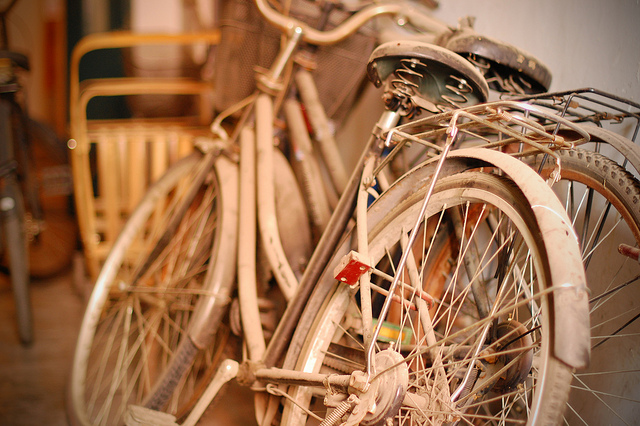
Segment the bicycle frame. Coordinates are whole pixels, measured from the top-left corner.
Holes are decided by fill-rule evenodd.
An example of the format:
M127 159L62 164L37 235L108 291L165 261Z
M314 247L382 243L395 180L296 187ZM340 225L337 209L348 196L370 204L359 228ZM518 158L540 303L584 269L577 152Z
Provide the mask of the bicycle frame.
M222 128L222 121L231 111L222 112L212 124L212 130L230 145L237 136L240 145L239 202L239 228L238 253L256 253L256 213L265 252L279 286L288 301L287 307L267 347L259 316L256 286L256 259L252 256L237 256L238 280L238 293L243 330L249 359L252 363L273 367L282 356L314 286L332 254L356 208L356 199L360 200L360 211L366 211L366 189L361 183L372 178L363 176L364 164L369 158L378 158L384 147L376 136L371 137L348 181L340 164L333 163L329 168L333 180L342 193L301 278L298 282L284 253L278 232L273 179L263 178L273 176L273 138L274 100L271 94L281 89L279 80L302 40L317 44L334 43L350 35L375 16L401 13L401 8L396 4L371 7L357 14L330 34L315 31L301 22L279 15L262 0L256 0L258 7L265 18L288 33L289 37L269 71L257 77L259 92L228 110L245 109L245 113L240 119L237 129L231 138ZM222 365L196 406L183 424L195 424L221 386L238 375L238 364L227 359ZM315 89L313 81L303 74L303 93L316 119L314 126L325 130L329 127L321 105L313 93ZM276 370L260 370L261 378L268 381L300 383L301 375L298 371ZM396 112L383 115L377 126L381 132L385 132L398 123L399 116ZM201 348L208 342L207 327L192 327L204 331L189 337ZM332 145L330 133L325 131L323 143L326 159L338 154ZM194 322L205 321L211 316L215 304L211 303ZM318 375L301 379L304 383L322 384L322 378ZM249 112L253 113L254 131L247 126ZM241 382L252 383L252 378L237 378Z
M463 201L482 210L477 218L482 227L489 229L494 224L483 221L486 206L493 219L499 216L511 231L505 236L502 226L495 228L497 239L489 239L490 244L497 244L508 252L498 254L512 259L509 245L501 243L512 238L521 241L508 271L500 269L494 273L509 279L510 306L504 307L501 301L476 301L476 289L484 287L484 281L477 285L464 258L455 268L463 268L463 282L453 284L465 287L474 296L469 303L479 315L467 317L480 331L469 336L471 344L459 351L463 360L451 368L462 373L473 370L484 344L482 336L487 336L491 322L497 326L508 309L518 309L530 302L530 324L536 324L530 332L541 338L536 343L541 357L553 364L550 374L540 378L554 377L551 383L560 382L552 372L558 367L565 371L571 366L583 366L588 357L586 310L586 292L580 271L582 267L568 219L564 220L562 206L553 203L553 194L536 173L518 160L504 153L482 148L455 150L458 139L467 129L463 126L481 110L454 109L470 100L470 104L486 101L487 88L482 76L469 62L441 47L415 41L386 43L372 53L368 72L375 85L386 84L415 65L420 79L433 79L439 86L452 88L435 97L424 87L409 93L410 99L399 97L408 93L393 92L393 84L385 94L393 97L372 131L356 165L347 179L334 178L340 173L334 171L331 181L341 193L326 224L304 268L296 270L295 259L290 261L282 243L299 236L285 233L280 241L278 221L282 219L281 208L276 203L275 161L280 161L281 154L273 144L281 125L278 120L282 106L287 124L292 124L299 109L289 98L283 103L286 94L294 93L296 86L288 84L291 80L301 87L308 85L313 100L313 82L301 82L296 79L289 80L301 42L330 43L327 33L337 40L344 36L345 28L352 32L371 17L382 15L399 16L400 5L373 6L355 14L335 30L321 33L325 39L294 19L279 23L286 33L281 50L269 71L257 76L257 92L220 114L211 125L213 136L196 141L200 150L171 169L149 191L126 225L101 273L83 322L76 353L71 397L76 421L81 424L120 419L130 403L183 416L191 410L186 424L194 424L223 384L233 378L245 386L267 386L267 393L260 387L256 396L256 414L260 422L270 418L274 406L279 407L284 396L296 397L297 389L293 388L272 398L268 394L280 390L280 385L294 384L312 388L323 388L325 384L341 389L340 398L350 393L365 395L368 384L374 382L381 373L375 368L390 361L401 368L394 370L408 375L413 360L424 356L424 365L444 378L444 367L427 352L433 344L423 340L397 341L388 350L384 349L389 341L375 337L382 330L380 325L388 315L387 324L394 325L400 308L407 321L414 321L406 307L420 310L414 333L435 342L437 329L430 325L429 301L431 289L421 286L416 259L404 252L413 249L418 219L424 231L434 224L426 219L438 216L452 218L447 227L436 230L438 236L457 238L455 250L462 250L462 242L475 225L470 220L457 235L450 232L456 221L454 209L464 209ZM322 358L327 347L313 349L314 354L308 354L303 346L329 343L327 336L308 331L326 318L337 327L347 315L338 308L326 316L315 308L333 304L334 300L342 307L355 311L365 311L354 330L357 343L362 343L366 360L356 370L345 368L337 375L319 374L321 364L300 366L296 363L306 363L306 357ZM436 140L429 141L440 155L417 167L403 170L404 176L385 177L392 158L413 135L404 136L398 123L403 115L419 114L422 108L428 117L446 118L446 123L437 123L446 142L442 148ZM234 361L220 362L224 349L230 349L221 341L214 344L215 333L228 331L226 325L220 322L230 307L230 324L236 334L242 333L245 352L241 365ZM263 324L258 293L264 291L271 296L272 288L284 308L274 322L268 342L265 337L269 324ZM523 143L530 142L524 133L530 133L532 142L549 135L538 126L518 117L504 126L504 133L516 139L522 127ZM161 366L158 371L145 371L145 366L135 367L131 380L127 377L130 361L135 360L138 352L154 355L156 348L162 352L161 356L168 361L167 367ZM148 347L145 336L151 332L144 317L155 313L157 307L164 320L157 324L160 330L165 320L171 322L168 343L153 340ZM187 296L186 301L178 306L160 304L146 305L148 293L172 297L173 293ZM444 401L456 404L470 380L468 375L462 382L448 384ZM112 305L126 319L111 328L98 313L111 310ZM555 332L556 324L547 324L547 314L552 308L553 319L570 326L572 332L568 335ZM114 282L123 282L116 287L125 294L124 304L109 305ZM147 231L148 218L167 202L170 208L163 211L152 232ZM129 264L126 259L130 250L140 250L134 243L139 236L144 238L141 253ZM238 119L229 134L222 125L223 120L232 113ZM108 349L102 349L103 326L109 328L107 335L119 341L112 346L107 340ZM543 323L533 316L539 305L529 294L542 297ZM136 335L140 345L130 346L127 340L116 338L122 326L124 336ZM546 402L549 392L542 392L543 396L533 393L535 403L529 408L536 414L536 404ZM420 302L401 293L393 295L394 288L409 289L409 285L413 294L419 294ZM452 101L449 93L455 90L471 93L465 100ZM192 250L198 250L195 263L174 258L173 254L193 255ZM109 370L104 376L92 377L95 355L101 371ZM424 250L418 255L421 268L432 260ZM490 113L501 121L510 115L497 110ZM168 276L163 272L172 270L173 263L179 264L176 276ZM119 397L122 389L122 402L101 396L102 392ZM438 343L445 351L457 349L448 345L449 339ZM267 274L261 276L263 255L268 261ZM375 391L367 395L368 401L360 407L369 409ZM155 265L144 276L151 280L139 279L150 262ZM234 276L237 277L238 303L232 299L235 288ZM536 373L529 367L524 374L536 381ZM489 387L479 384L472 392L479 394ZM335 335L334 325L318 330ZM393 356L408 357L409 363L394 361ZM442 72L430 72L431 65L442 65ZM417 384L403 390L412 393L424 384ZM128 306L137 306L140 300L143 308L132 313ZM357 382L356 392L350 392L349 385L353 379ZM551 294L559 303L551 305L545 296ZM166 279L176 288L171 290L159 281ZM407 273L408 281L392 276L403 272ZM334 400L327 404L329 411L342 401ZM151 365L154 360L143 356L139 361ZM397 416L397 411L384 410L382 415ZM561 310L565 298L573 309ZM455 263L453 251L442 254ZM359 300L352 300L357 288L361 288ZM520 271L527 271L528 278L522 283ZM173 231L184 226L190 228L187 233ZM159 249L163 253L158 262L153 261ZM380 303L372 296L374 292L382 294ZM292 132L304 137L305 126L300 130ZM190 221L192 209L198 218L195 222ZM391 298L403 302L391 307ZM115 363L112 367L102 361L113 359ZM527 351L534 351L536 347L531 342ZM556 138L552 137L544 143L556 143ZM215 211L207 211L210 200ZM471 259L471 267L482 262ZM402 253L399 264L393 257ZM522 394L525 399L531 392L527 389ZM293 406L286 402L283 409L288 410ZM493 253L493 247L487 246L486 253ZM420 407L430 410L425 403L419 402ZM187 272L195 279L180 276ZM201 365L206 365L206 374L202 374ZM298 94L306 104L302 89ZM378 199L370 205L370 195ZM350 227L350 221L355 217L355 227ZM263 288L263 277L270 280ZM425 232L425 241L430 242L430 236ZM242 330L237 325L238 311ZM380 351L373 347L378 344L383 345ZM337 300L332 294L337 286ZM313 392L317 391L303 388L302 392ZM92 401L105 401L96 406ZM296 74L304 79L304 71ZM377 193L378 185L385 193ZM437 275L438 269L427 271ZM157 333L160 341L165 333ZM175 312L181 319L172 319ZM290 164L298 160L293 155ZM550 333L546 334L547 327L552 327ZM536 234L544 237L536 241ZM320 123L317 128L321 128L327 123ZM259 7L268 7L265 1ZM323 116L314 112L314 118ZM295 136L291 134L293 148ZM359 421L353 416L351 423ZM337 155L330 152L327 158ZM553 336L556 340L547 345ZM340 281L352 285L340 285ZM534 254L527 257L528 250ZM384 253L388 249L394 253Z
M347 181L346 174L340 165L329 166L332 178L338 189L344 188L342 195L302 276L299 283L286 258L278 233L273 181L262 177L273 176L272 145L274 109L273 93L282 91L279 81L301 42L308 42L315 45L334 44L352 34L373 18L385 15L405 15L407 11L406 6L394 3L366 7L333 30L324 32L316 30L293 18L282 15L270 8L265 0L256 0L257 7L265 19L287 34L287 40L269 71L257 77L259 92L243 103L242 107L254 113L255 133L242 126L248 120L246 116L242 118L234 136L239 135L242 155L241 160L241 181L240 192L242 196L240 210L244 213L256 211L264 248L276 279L289 303L286 311L267 347L263 344L264 336L259 322L255 294L255 265L240 260L238 275L243 316L242 321L247 342L253 342L249 352L251 360L263 360L267 366L273 366L281 356L292 333L296 322L317 280L355 209L354 201L360 184L364 158L380 154L382 147L376 146L378 140L372 137L363 152L363 156ZM247 214L240 224L239 253L255 253L255 229L252 224L254 220ZM328 128L324 114L318 114L322 107L317 100L308 98L319 128ZM406 15L414 16L423 27L428 25L435 30L442 30L442 25L419 13ZM398 116L389 113L377 124L381 131L385 131L397 123ZM322 145L326 151L325 162L338 154L331 141L324 141ZM214 122L212 129L220 134L221 122L227 114L223 112ZM307 79L305 86L314 89L313 82ZM253 189L254 175L259 177L257 187ZM252 205L255 193L258 198L257 205ZM255 158L252 148L254 137L256 149ZM330 132L323 132L326 137Z
M242 325L249 358L239 373L237 364L228 360L223 365L185 424L195 421L223 383L237 376L239 382L249 386L256 381L274 384L290 384L322 387L328 379L331 386L346 390L350 379L349 375L330 376L295 371L285 364L282 368L274 368L281 359L309 297L355 212L357 220L358 255L367 260L367 222L366 218L368 190L388 158L380 166L375 163L397 135L393 131L400 118L400 113L388 111L381 116L361 156L344 187L338 202L299 282L292 271L279 240L273 181L265 177L273 176L273 159L274 107L273 93L279 86L279 80L301 41L305 40L317 44L329 44L346 37L371 18L385 14L398 15L401 11L398 5L373 6L356 15L332 32L318 32L290 18L286 18L269 8L264 0L255 0L265 18L290 35L270 71L258 77L259 92L243 103L242 107L254 114L255 131L245 124L252 122L246 112L240 120L238 135L240 147L240 214L238 252L238 264L238 289ZM256 251L256 218L259 225L261 238L275 277L288 302L285 312L267 346L259 317L255 280L256 272L255 258L245 255ZM588 357L588 347L583 349L578 356L571 355L575 346L588 333L588 329L575 331L571 339L565 336L557 340L557 356L574 366L583 365ZM468 113L459 112L450 117L453 131L449 134L435 169L429 190L423 202L423 212L443 165L457 137L456 127L461 117L469 117ZM573 283L574 277L556 277L558 282L569 283L562 287L547 289L554 292L559 298L577 295L586 301L584 283ZM373 367L373 345L380 330L381 320L375 330L365 330L365 343L367 347L366 373L370 375ZM495 153L478 151L476 157L503 170L511 170L514 178L517 173ZM369 275L365 273L358 278L364 295L370 286ZM223 136L227 135L220 130L224 112L211 127ZM585 314L583 312L558 312L560 317ZM391 299L388 298L383 309L382 318L388 310ZM410 247L416 237L413 232L406 244ZM405 268L406 257L401 260L400 268ZM398 285L397 278L388 294ZM364 318L364 323L371 324L371 318ZM540 211L539 215L543 217L550 212ZM363 306L371 302L363 299ZM379 180L384 184L382 175Z

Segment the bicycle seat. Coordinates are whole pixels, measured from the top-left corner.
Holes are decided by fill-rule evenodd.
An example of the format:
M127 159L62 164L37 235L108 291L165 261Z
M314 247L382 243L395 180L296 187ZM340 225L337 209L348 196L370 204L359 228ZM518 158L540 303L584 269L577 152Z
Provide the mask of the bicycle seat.
M16 52L5 50L0 50L0 59L5 58L11 59L12 63L25 70L28 71L30 70L30 66L29 59L26 55Z
M481 68L494 70L503 80L510 79L517 83L513 78L523 80L521 87L524 93L531 94L545 92L549 89L552 77L550 69L532 55L516 47L504 42L481 35L472 30L464 30L456 32L442 45L474 62ZM485 75L492 88L502 92L510 90L497 82L492 84L491 78Z
M367 67L367 75L377 88L386 83L391 95L386 97L387 105L393 109L399 102L410 109L405 99L410 99L413 106L436 113L448 109L468 106L487 101L488 86L483 76L471 63L461 56L442 47L416 40L399 40L385 43L376 48L371 54ZM395 101L396 105L388 104Z

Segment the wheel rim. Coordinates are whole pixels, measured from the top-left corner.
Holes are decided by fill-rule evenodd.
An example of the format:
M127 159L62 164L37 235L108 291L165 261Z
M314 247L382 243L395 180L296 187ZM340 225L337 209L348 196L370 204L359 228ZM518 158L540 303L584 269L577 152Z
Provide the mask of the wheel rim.
M129 404L144 405L150 395L163 390L154 388L174 366L181 363L175 358L181 347L188 343L186 335L194 309L204 290L202 286L213 239L216 233L216 200L217 194L215 177L208 179L160 256L138 280L132 283L137 270L144 262L145 257L155 245L177 204L188 188L197 162L187 160L174 175L152 191L148 201L132 215L105 264L99 277L82 325L72 375L72 399L78 422L82 424L122 424L124 412ZM188 373L178 379L175 390L163 398L163 410L179 416L191 404L200 380L211 372L217 358L213 349L197 352L196 358L185 367Z
M478 188L447 189L434 195L433 205L459 205L469 227L463 229L468 241L485 239L493 249L481 252L480 271L487 276L495 272L501 256L495 248L509 249L514 260L520 252L522 262L512 262L515 266L498 274L502 279L486 287L502 288L501 292L489 290L496 302L496 294L502 294L499 302L489 304L490 319L478 320L477 313L462 261L452 265L449 278L441 293L431 310L431 320L435 328L435 335L429 336L419 324L425 321L416 318L403 309L397 309L388 317L387 336L402 330L414 334L410 340L400 343L398 338L378 342L378 351L390 346L398 349L406 357L410 376L407 395L395 421L401 424L425 424L456 421L463 417L474 424L492 421L508 423L509 418L526 422L543 392L533 392L533 388L545 389L547 380L554 381L547 374L548 354L546 297L531 297L539 283L544 288L546 271L537 260L542 255L532 233L526 231L531 219L520 217L510 205ZM361 364L353 363L360 339L358 332L359 303L344 285L337 289L309 333L314 336L303 349L298 368L311 372L319 371L348 373L347 367L362 368ZM385 223L385 232L375 236L370 244L370 256L388 272L395 258L390 247L396 246L414 216L408 211L395 217L392 223ZM296 388L290 393L302 406L310 406L312 410L323 408L323 393L316 393L310 388ZM434 223L423 227L422 241L429 241L431 233L451 235L445 215L432 211ZM300 425L307 414L287 403L283 421ZM489 199L511 218L499 215L489 222L494 207L473 206L473 201ZM508 327L511 337L496 338L489 335L511 321L519 326ZM498 240L499 229L524 229L526 234L517 236L511 231L510 238ZM508 385L495 386L498 380L488 377L505 374L511 379ZM451 250L451 243L446 243L429 255L441 256L443 250ZM514 348L514 342L526 340L530 339L526 349ZM484 365L484 372L468 368L472 361ZM464 243L451 253L456 255L468 249L469 245ZM533 256L515 248L528 246L533 249ZM424 273L420 282L429 283L429 274ZM532 370L523 378L519 377L523 370ZM443 269L435 268L432 272L439 275ZM376 271L373 276L382 276L384 271ZM428 253L428 246L424 247L419 253ZM482 227L486 228L484 238L480 235ZM521 359L530 356L530 364ZM512 332L526 327L526 332ZM501 358L510 358L505 365ZM507 348L501 355L500 346ZM481 375L492 371L487 378ZM422 286L428 292L435 290ZM418 272L423 262L418 262ZM507 222L515 227L509 228Z
M581 241L581 249L590 290L591 362L587 369L575 372L565 417L568 424L601 424L611 422L612 417L625 424L633 424L640 414L638 410L640 397L636 392L628 392L636 387L640 365L636 351L640 344L640 306L637 302L640 297L640 267L636 261L618 254L618 247L621 243L636 247L640 231L640 219L634 199L639 193L637 185L619 168L608 159L584 150L577 150L570 152L562 152L562 178L553 188L563 203Z

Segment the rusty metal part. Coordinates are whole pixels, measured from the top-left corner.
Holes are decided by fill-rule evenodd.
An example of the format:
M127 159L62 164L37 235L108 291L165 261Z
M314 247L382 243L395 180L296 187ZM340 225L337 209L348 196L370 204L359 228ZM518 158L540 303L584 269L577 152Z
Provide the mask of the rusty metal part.
M353 425L357 424L370 426L386 424L389 419L393 419L398 413L408 388L409 376L409 369L402 354L392 349L387 349L376 353L374 377L369 377L366 373L352 374L352 382L349 390L353 390L352 385L363 390L362 394L357 392L361 402L353 410L345 425Z
M636 261L640 261L640 248L630 246L626 244L620 244L618 248L618 252L623 255L628 257Z
M240 367L238 375L238 383L242 379L242 385L252 384L257 381L258 382L285 384L300 386L312 386L321 388L326 387L342 391L346 391L349 385L351 379L351 375L330 375L318 373L310 373L298 371L275 368L266 368L262 365L245 361Z
M537 93L546 92L550 87L552 76L550 69L537 58L529 53L507 43L477 33L473 30L466 28L449 35L451 36L443 46L461 55L485 59L491 68L499 74L507 73L520 76L525 84L530 86L529 93Z
M496 328L496 333L499 343L499 351L506 352L500 356L502 362L505 366L509 366L508 370L503 375L494 386L493 390L499 392L507 392L515 388L527 378L532 367L533 361L533 340L529 331L525 326L515 320L511 320L499 324Z

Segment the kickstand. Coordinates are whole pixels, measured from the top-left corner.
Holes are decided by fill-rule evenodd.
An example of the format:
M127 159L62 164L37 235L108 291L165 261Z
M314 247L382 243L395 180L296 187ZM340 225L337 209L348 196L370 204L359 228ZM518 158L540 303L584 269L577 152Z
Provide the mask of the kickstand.
M176 417L170 414L150 409L142 406L130 405L125 414L125 425L128 426L195 426L198 421L208 406L224 384L236 377L239 365L236 361L229 359L222 362L212 380L184 422L180 425L176 421Z

